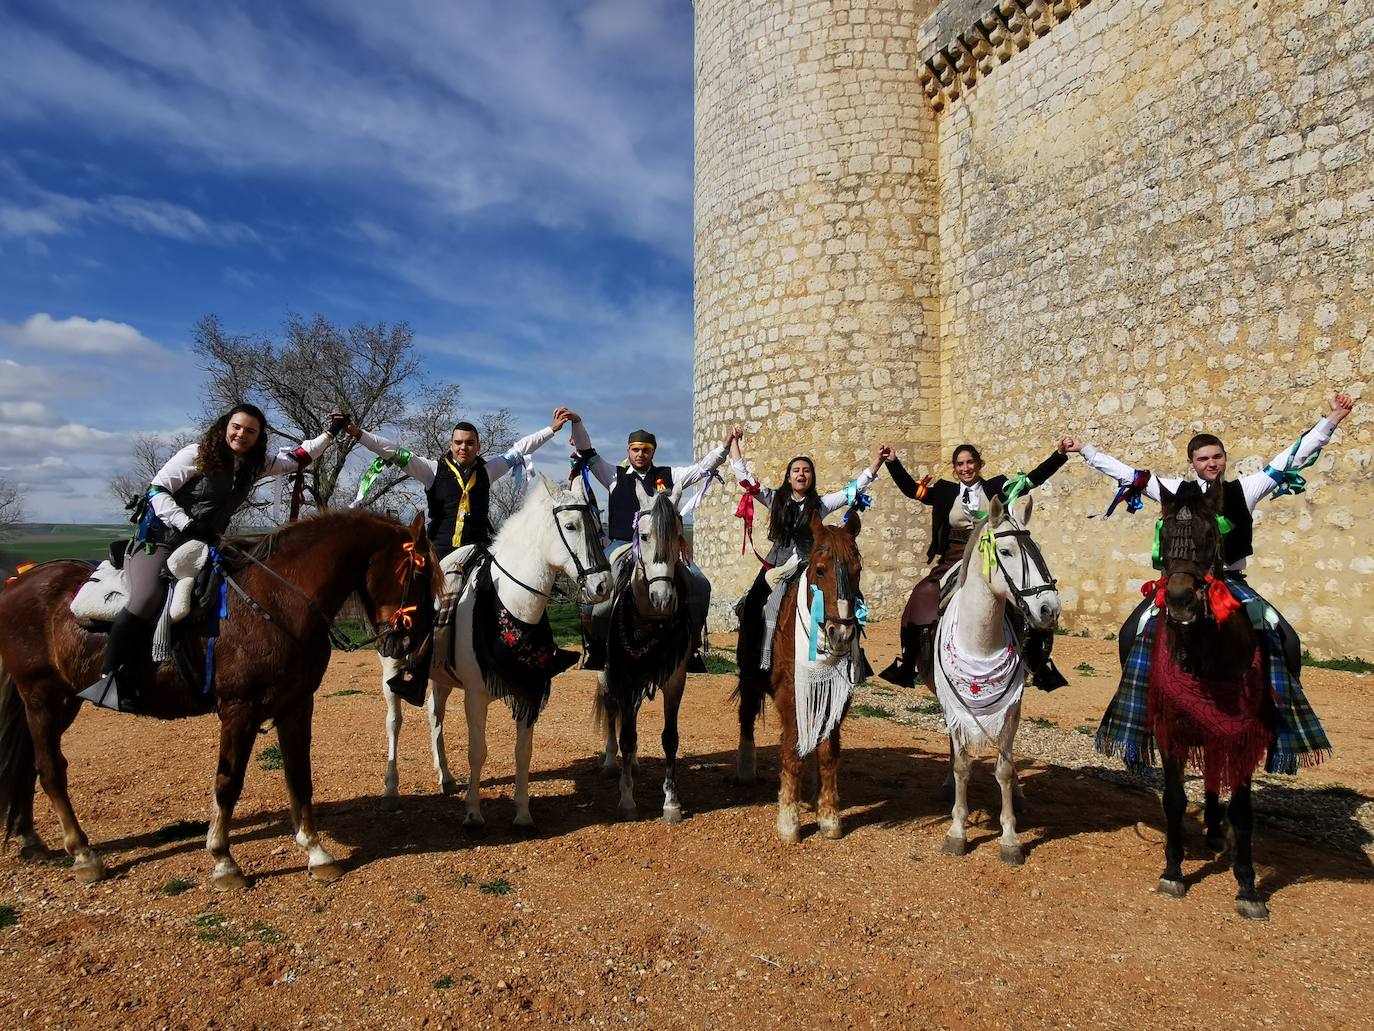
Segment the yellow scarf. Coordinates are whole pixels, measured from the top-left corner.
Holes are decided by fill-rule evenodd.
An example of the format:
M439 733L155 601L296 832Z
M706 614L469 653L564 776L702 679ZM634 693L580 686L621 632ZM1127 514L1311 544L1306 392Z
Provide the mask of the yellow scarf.
M470 491L475 483L477 467L475 462L469 477L465 480L458 466L452 460L447 455L444 460L456 477L462 492L455 520L455 526L452 541L452 547L460 546L465 520L470 510Z

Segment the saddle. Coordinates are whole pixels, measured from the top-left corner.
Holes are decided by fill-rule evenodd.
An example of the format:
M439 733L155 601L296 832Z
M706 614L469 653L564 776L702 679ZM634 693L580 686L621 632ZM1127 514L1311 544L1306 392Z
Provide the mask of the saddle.
M179 623L194 615L200 615L218 602L221 578L209 561L209 547L201 541L187 541L170 554L162 575L169 588L161 619L169 625ZM104 631L128 602L127 577L123 569L123 547L111 551L112 559L101 562L70 602L69 608L78 624L87 630Z

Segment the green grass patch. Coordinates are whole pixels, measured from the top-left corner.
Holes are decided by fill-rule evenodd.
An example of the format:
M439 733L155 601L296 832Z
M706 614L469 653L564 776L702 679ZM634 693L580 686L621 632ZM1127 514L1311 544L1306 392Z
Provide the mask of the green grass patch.
M889 711L884 708L866 703L858 703L851 706L849 715L861 717L887 718L891 715Z
M15 907L8 905L0 905L0 929L17 925L18 921L18 911Z
M1076 733L1086 736L1094 736L1096 731L1095 727L1088 725L1080 725L1074 728Z
M1315 659L1309 651L1304 650L1301 658L1304 666L1363 674L1374 672L1374 663L1358 657L1346 657L1327 659Z
M737 663L732 659L722 655L713 653L705 655L704 659L708 674L716 674L733 675L738 674L739 670Z
M943 711L942 706L938 699L933 698L917 704L906 706L906 711L917 715L932 716L941 715Z
M1094 676L1096 672L1095 668L1089 662L1082 662L1074 666L1075 670L1087 676Z
M330 693L326 697L343 697L366 694L369 692L360 689L354 689L350 688Z
M432 983L432 987L436 990L446 990L452 987L455 983L455 979L450 975L446 974L436 979Z
M150 836L155 843L163 844L205 836L208 832L208 821L182 820L162 827Z
M580 644L582 639L581 628L581 610L576 604L549 604L547 612L554 635L555 641L560 647L572 644Z
M1045 718L1037 717L1030 717L1025 720L1026 723L1041 729L1051 729L1057 726L1054 721Z
M484 894L500 896L508 894L514 890L509 881L503 878L479 884L479 891Z
M193 882L183 879L173 879L165 884L162 889L162 893L167 896L172 897L177 896L193 888L194 886Z
M249 925L248 931L253 939L266 944L278 944L285 940L285 936L280 931L261 921L255 921Z
M422 904L427 901L427 895L420 893L415 893L410 896L411 901L418 904Z
M226 918L222 914L206 912L198 915L192 922L198 940L210 944L232 946L241 944L243 940L242 936L229 926Z
M257 754L256 758L261 768L265 770L282 770L284 765L281 751L279 745L274 744L265 747Z

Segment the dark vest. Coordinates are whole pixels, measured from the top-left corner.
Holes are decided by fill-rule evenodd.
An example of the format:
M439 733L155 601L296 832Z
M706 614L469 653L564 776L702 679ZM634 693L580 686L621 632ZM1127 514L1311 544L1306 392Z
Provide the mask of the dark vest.
M770 536L773 541L775 550L779 548L792 548L803 557L809 554L814 542L810 518L810 511L805 504L789 496L786 504L780 514L780 525L774 526L770 521Z
M609 494L608 505L608 527L609 539L615 541L630 541L632 534L635 514L640 510L641 504L634 481L642 476L648 494L651 498L656 491L657 481L661 481L666 489L673 489L672 468L651 466L641 474L623 466L616 466L616 481Z
M216 533L223 534L234 515L252 493L254 480L245 476L243 483L236 483L234 468L227 468L209 474L197 473L170 495L176 504L193 519L209 525ZM180 532L159 523L158 528L150 531L149 538L153 543L179 543Z
M438 554L442 557L455 550L453 537L464 489L452 469L451 458L446 457L439 460L434 482L425 492L429 518L427 532ZM470 478L471 486L468 511L464 523L459 546L490 543L492 530L489 517L490 481L485 466L485 461L479 457Z
M1239 480L1227 480L1222 483L1223 501L1222 513L1232 525L1232 529L1223 537L1223 554L1225 565L1230 565L1253 554L1253 516L1246 504L1243 486Z

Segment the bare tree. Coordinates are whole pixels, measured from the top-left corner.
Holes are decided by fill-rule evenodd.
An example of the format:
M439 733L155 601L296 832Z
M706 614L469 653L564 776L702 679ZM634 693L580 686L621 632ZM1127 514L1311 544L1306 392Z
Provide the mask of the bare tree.
M17 485L0 478L0 539L7 537L15 525L22 521L24 516L22 496Z
M108 485L109 493L120 506L124 506L146 491L153 477L172 456L196 438L186 433L180 433L168 438L152 435L135 436L130 464L126 469L111 478Z

